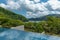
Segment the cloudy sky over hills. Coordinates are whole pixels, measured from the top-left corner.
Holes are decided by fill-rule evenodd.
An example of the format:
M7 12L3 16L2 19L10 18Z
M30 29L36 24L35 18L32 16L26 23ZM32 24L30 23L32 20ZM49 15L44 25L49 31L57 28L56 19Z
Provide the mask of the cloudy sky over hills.
M0 0L0 6L5 8L8 9L9 9L15 12L23 15L29 18L32 17L38 17L50 14L60 14L60 0Z

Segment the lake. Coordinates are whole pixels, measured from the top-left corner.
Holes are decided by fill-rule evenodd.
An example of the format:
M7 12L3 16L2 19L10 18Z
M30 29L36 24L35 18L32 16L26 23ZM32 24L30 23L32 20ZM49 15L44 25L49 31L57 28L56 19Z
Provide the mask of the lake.
M60 37L47 35L43 34L35 33L31 32L27 32L19 30L7 29L0 29L1 33L0 31L0 40L60 40Z

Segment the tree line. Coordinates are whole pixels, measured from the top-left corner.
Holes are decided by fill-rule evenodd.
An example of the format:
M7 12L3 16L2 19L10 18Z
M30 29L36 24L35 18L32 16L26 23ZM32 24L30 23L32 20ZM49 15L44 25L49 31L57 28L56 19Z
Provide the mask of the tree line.
M29 22L25 23L25 24L24 27L25 25L25 30L35 32L42 33L43 32L51 34L60 34L60 18L53 16L49 16L48 15L47 20L38 22L39 23L33 22Z

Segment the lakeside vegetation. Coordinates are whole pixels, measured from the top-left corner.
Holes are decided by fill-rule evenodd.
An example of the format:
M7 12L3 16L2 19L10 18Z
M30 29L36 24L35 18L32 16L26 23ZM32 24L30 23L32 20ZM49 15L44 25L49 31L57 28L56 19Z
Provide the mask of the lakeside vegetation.
M19 26L24 24L21 20L17 20L6 18L0 18L0 23L1 27L5 28L9 28Z
M29 22L25 23L25 24L24 27L25 25L25 30L28 31L41 33L43 32L51 34L55 34L60 35L60 18L53 16L48 16L46 21L41 21L37 23L35 22Z

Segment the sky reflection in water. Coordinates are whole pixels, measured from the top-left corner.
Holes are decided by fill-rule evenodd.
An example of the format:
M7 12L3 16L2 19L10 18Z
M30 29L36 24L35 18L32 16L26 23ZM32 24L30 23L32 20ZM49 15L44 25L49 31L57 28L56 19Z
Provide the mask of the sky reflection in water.
M0 33L0 40L60 40L60 37L52 36L47 35L43 34L34 33L30 32L26 32L17 30L6 29L6 30Z

